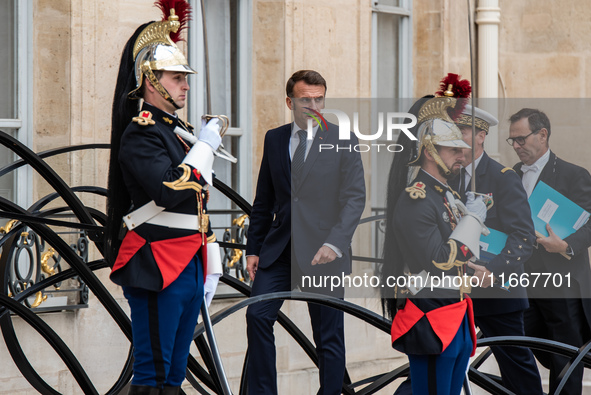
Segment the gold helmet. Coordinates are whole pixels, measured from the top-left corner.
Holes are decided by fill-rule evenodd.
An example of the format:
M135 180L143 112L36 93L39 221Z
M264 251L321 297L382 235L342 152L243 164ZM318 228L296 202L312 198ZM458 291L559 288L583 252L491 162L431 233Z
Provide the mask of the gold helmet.
M429 153L447 176L452 173L443 162L434 146L440 146L464 148L470 149L471 147L463 141L463 137L461 132L454 122L454 118L461 113L465 104L465 99L469 94L471 89L468 80L459 80L459 76L455 74L448 74L448 76L441 81L441 85L446 86L445 91L436 92L444 97L434 97L426 101L421 107L418 113L417 120L418 127L417 134L418 143L415 152L408 164L416 166L424 147Z
M190 5L184 0L160 0L155 3L163 12L164 16L162 21L150 23L139 35L135 42L133 49L133 54L136 83L136 88L129 93L130 98L138 98L145 76L159 93L176 107L178 107L164 87L160 83L153 71L172 71L188 73L197 73L189 65L184 55L176 44L180 39L180 33L190 18Z

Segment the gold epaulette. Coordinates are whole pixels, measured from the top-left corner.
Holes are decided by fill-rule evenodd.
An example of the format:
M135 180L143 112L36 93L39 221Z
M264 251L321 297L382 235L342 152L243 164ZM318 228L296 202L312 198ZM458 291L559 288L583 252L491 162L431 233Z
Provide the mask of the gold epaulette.
M132 118L132 121L137 123L142 126L153 125L155 124L155 122L152 118L152 113L148 111L139 111L141 112L137 116Z
M501 172L503 174L507 171L511 170L512 171L516 171L512 168L510 167L506 167L502 169Z
M426 197L426 193L425 184L421 182L415 182L412 186L405 188L405 191L409 193L410 197L413 199L423 199Z

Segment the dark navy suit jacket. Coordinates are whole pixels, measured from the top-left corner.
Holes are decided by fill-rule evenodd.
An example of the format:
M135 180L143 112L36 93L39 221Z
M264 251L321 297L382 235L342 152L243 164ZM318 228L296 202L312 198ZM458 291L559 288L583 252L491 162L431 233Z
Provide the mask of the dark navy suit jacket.
M350 140L339 141L338 126L329 123L327 131L319 127L305 162L298 184L292 182L289 146L292 124L287 124L266 132L263 156L260 168L255 199L250 219L246 254L259 256L259 267L266 268L273 264L281 255L291 241L295 258L302 272L308 275L319 275L351 272L350 243L365 205L365 186L363 169L360 154L354 150L357 140L353 135ZM311 261L318 250L325 242L337 247L342 251L343 257L327 264L311 266ZM337 146L347 148L337 150Z
M205 211L207 198L203 188L207 182L189 165L181 165L186 155L185 146L188 142L182 143L173 131L178 125L192 131L192 128L173 116L145 102L138 117L128 125L121 139L119 158L123 179L133 205L132 211L141 207L152 200L159 206L164 207L166 212L197 215L197 193L201 194ZM145 241L141 248L133 242L132 234L128 233L119 251L119 256L125 264L121 266L118 260L110 277L117 285L137 287L153 291L161 291L171 277L176 278L202 245L201 240L187 241L186 237L200 233L197 229L191 230L155 225L144 223L134 229L133 233ZM152 117L153 124L141 124L136 121L143 115ZM208 242L215 242L215 236L209 224L206 235ZM162 243L160 247L156 247L161 241L178 239L177 243ZM160 250L158 254L154 255L154 250Z
M509 280L509 276L513 273L520 276L524 271L524 264L532 253L535 240L533 223L526 193L522 185L520 178L513 169L504 166L490 158L485 151L475 171L475 180L476 192L492 195L493 205L488 209L485 225L490 228L506 233L508 238L502 252L485 265L496 276L503 272L505 281ZM492 315L523 310L528 307L527 294L526 289L520 286L509 288L509 292L498 287L488 288L473 288L471 295L473 299L476 316ZM459 176L450 182L450 186L455 189L459 186ZM459 191L464 201L466 200L464 191Z
M569 260L557 253L549 253L541 246L534 250L532 257L526 262L525 267L528 272L541 272L560 273L564 275L571 273L571 281L577 281L579 288L587 321L591 324L591 273L588 250L591 245L591 221L588 221L585 225L564 239L574 251L574 256ZM558 158L554 153L550 151L550 157L539 177L538 182L542 181L587 211L591 213L591 176L587 170ZM550 297L559 297L560 289L554 290L550 294L547 289L539 291L544 292L543 296ZM518 175L522 177L521 167L523 163L518 163L514 167Z

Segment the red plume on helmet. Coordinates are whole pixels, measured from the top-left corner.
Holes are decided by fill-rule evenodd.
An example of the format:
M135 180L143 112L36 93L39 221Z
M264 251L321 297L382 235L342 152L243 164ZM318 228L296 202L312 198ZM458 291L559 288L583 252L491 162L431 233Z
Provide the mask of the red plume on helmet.
M448 112L451 118L455 121L458 116L462 113L467 103L471 93L471 85L468 79L461 80L459 74L449 73L440 82L440 90L436 92L436 95L442 96L453 97L459 100L454 108L448 108Z
M191 19L191 14L192 10L190 4L185 0L158 0L153 4L157 7L163 12L163 21L167 21L171 13L171 9L174 9L174 14L179 17L180 27L176 33L172 32L170 33L170 37L172 41L176 43L183 40L180 35L182 31L186 28L188 23Z

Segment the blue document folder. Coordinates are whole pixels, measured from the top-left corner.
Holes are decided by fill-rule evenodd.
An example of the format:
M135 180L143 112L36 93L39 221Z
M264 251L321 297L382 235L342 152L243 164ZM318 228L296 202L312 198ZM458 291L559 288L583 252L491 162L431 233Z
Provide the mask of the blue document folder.
M491 228L489 228L490 232L491 233L487 236L480 235L480 259L486 262L488 262L497 255L500 254L506 243L508 235L504 233Z
M549 223L554 233L562 239L573 233L585 224L591 214L549 186L541 180L536 186L529 199L535 231L545 237L549 236L545 225Z
M487 262L489 262L496 256L500 254L505 246L508 236L508 235L500 231L490 228L489 227L490 234L487 236L480 235L480 260ZM495 287L498 287L509 292L509 280L503 285L495 285Z

